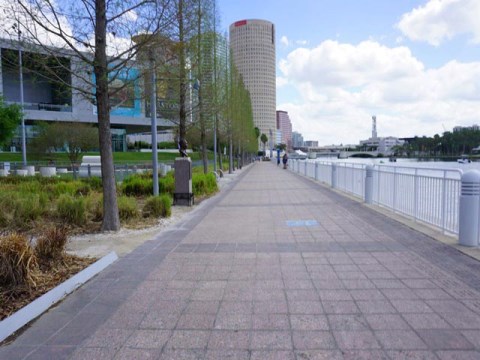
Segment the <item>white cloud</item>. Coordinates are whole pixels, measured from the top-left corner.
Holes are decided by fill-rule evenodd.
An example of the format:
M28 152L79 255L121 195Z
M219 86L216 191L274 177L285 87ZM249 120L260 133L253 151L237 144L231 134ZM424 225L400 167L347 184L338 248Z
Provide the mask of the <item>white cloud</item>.
M277 77L276 80L276 87L279 88L284 86L288 84L288 80L284 77Z
M285 45L283 46L287 46L289 45L289 41L287 37L286 36L282 36L280 40L281 44Z
M298 40L295 42L298 46L299 45L303 46L308 44L308 41L306 40Z
M435 46L439 45L445 40L450 39L459 34L471 34L473 43L480 43L480 23L478 20L480 13L480 1L476 0L430 0L427 4L414 9L410 12L403 15L397 26L405 36L414 41L425 41Z
M2 24L0 31L0 37L7 39L11 39L16 40L18 35L16 26L20 23L21 39L24 41L31 41L49 46L64 47L65 41L45 29L34 22L23 10L19 5L8 0L0 0L0 7L2 10L0 13L0 20ZM60 27L67 37L72 35L72 28L67 19L62 15L58 13L56 17L44 9L42 14L36 7L29 7L33 14L37 14L37 18L43 19L42 24L51 28ZM55 1L52 1L52 6L56 6Z
M377 78L397 78L422 71L423 65L411 55L410 51L407 47L388 48L372 41L365 41L356 46L349 44L342 44L336 41L328 40L313 49L299 48L290 53L285 60L281 60L279 64L280 70L286 75L300 81L307 81L313 78L323 85L339 86L361 86Z
M321 144L342 143L356 143L360 140L369 137L371 132L371 115L376 114L378 118L378 131L380 136L398 136L431 135L442 132L442 122L448 128L458 125L470 125L480 122L480 62L466 63L452 61L438 68L427 69L406 47L388 48L372 41L363 42L357 45L344 44L328 40L313 49L296 49L278 64L282 75L288 84L283 87L293 86L301 98L294 103L290 102L279 104L280 108L289 111L295 130L302 132L305 138L319 140Z

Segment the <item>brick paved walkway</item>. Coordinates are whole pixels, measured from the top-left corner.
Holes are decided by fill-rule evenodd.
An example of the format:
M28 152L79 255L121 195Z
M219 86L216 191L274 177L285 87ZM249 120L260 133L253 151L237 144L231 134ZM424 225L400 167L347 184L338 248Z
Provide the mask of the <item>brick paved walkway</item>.
M203 203L175 228L146 243L120 260L39 319L11 345L0 348L1 359L313 359L480 359L480 266L478 262L453 249L306 179L268 163L257 163L245 170L233 184L218 196Z

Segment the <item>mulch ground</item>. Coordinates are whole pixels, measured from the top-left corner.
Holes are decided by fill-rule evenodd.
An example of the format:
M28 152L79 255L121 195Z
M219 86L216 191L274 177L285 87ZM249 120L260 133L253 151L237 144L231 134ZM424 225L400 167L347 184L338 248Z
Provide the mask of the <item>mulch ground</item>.
M23 307L79 272L97 260L94 258L85 258L69 255L65 255L62 260L48 266L42 266L35 272L35 286L28 287L24 286L10 287L0 286L0 321L16 312Z

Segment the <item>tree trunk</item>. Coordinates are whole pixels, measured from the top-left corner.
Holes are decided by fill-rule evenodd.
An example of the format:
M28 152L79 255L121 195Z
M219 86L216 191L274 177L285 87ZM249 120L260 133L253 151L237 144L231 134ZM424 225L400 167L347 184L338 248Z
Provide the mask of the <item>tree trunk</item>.
M113 159L111 139L109 105L108 82L108 72L106 50L106 7L105 0L95 0L96 21L95 28L95 39L94 72L97 86L95 95L97 102L97 110L99 133L99 137L103 190L103 216L102 231L119 231L120 225L116 192L116 185L114 173Z
M233 173L233 166L234 168L233 159L233 141L232 136L233 135L229 134L229 174Z

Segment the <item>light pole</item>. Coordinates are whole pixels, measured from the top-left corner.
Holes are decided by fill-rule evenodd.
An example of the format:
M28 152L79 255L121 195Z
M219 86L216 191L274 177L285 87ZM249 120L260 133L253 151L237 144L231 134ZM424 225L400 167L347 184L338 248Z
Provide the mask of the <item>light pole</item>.
M156 106L156 81L155 60L153 54L153 50L150 53L151 77L151 102L150 106L151 116L152 156L153 180L153 192L154 196L159 196L158 170L158 160L157 137L157 129Z
M23 74L23 64L22 57L21 36L21 32L19 22L18 22L12 26L14 30L16 29L18 35L19 55L19 71L20 93L21 119L21 128L22 150L22 156L23 166L27 166L26 147L26 131L24 115L24 97Z

